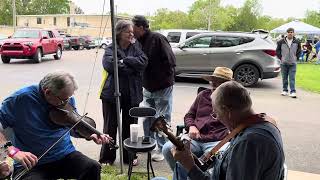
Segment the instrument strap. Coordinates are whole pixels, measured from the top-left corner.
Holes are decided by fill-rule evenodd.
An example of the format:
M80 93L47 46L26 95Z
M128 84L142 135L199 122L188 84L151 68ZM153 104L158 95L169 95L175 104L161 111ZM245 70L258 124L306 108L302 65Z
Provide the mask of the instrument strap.
M249 117L244 121L246 122L239 125L234 129L222 140L208 153L206 154L205 159L207 159L211 158L211 156L216 154L221 147L228 142L233 138L239 133L246 128L252 125L265 122L269 122L275 126L276 128L277 126L276 121L272 118L264 113L259 113L261 114L255 114Z

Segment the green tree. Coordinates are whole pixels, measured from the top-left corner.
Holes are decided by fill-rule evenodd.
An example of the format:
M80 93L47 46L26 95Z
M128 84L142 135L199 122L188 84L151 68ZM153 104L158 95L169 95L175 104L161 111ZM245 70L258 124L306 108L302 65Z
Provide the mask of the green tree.
M28 15L35 14L33 15L44 14L64 14L69 12L69 0L16 0L16 9L17 15ZM12 25L13 20L12 18L13 14L12 9L12 0L1 0L0 7L0 25Z
M233 25L228 28L228 30L241 31L250 31L257 27L258 23L258 17L260 16L261 10L260 0L246 0L243 6L243 7L240 8L239 13L235 19L235 21Z
M306 13L306 17L304 21L304 22L312 25L318 27L320 27L320 11L307 11Z
M187 14L181 11L168 11L170 10L163 8L165 9L158 9L154 16L152 17L151 18L151 27L153 30L166 29L171 29L175 28L182 29L186 29L191 27L190 23L188 23L189 19Z
M221 4L221 0L198 0L190 7L189 14L189 18L194 26L198 29L206 29L210 30L217 29L217 27L221 27L218 20L221 17L219 16L224 14L220 11L221 7L220 2Z
M29 6L29 10L28 14L64 14L69 13L69 1L67 0L30 0Z
M286 23L287 23L287 21L283 19L273 18L269 16L259 16L258 19L258 23L256 27L256 29L262 29L270 31L275 28L280 26Z

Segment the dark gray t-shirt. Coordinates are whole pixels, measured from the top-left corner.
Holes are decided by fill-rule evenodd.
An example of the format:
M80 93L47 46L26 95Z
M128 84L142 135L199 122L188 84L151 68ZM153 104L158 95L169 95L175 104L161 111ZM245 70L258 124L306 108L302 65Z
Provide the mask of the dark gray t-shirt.
M231 142L230 148L220 157L216 161L214 165L214 172L210 175L207 173L203 173L200 169L195 166L188 174L191 180L193 179L230 180L278 180L282 179L283 173L284 155L281 135L278 129L270 123L266 122L252 126L246 129L233 139Z

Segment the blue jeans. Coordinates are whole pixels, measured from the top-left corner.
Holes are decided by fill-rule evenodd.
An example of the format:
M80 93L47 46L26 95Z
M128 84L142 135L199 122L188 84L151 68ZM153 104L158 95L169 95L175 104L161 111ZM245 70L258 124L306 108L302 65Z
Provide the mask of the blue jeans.
M207 142L205 143L193 140L191 140L191 146L190 144L191 152L194 154L198 157L202 156L205 153L210 151L213 147L217 145L219 141L215 142ZM168 142L164 144L162 151L163 155L172 171L174 171L176 165L176 161L173 157L171 151L171 149L175 146L170 142Z
M290 92L290 93L294 93L296 92L295 85L296 68L296 64L291 65L285 64L281 64L281 72L282 76L283 90L284 91L288 92L288 80L289 78Z
M172 122L171 121L172 103L172 96L173 86L170 86L170 87L160 90L153 92L149 92L148 90L144 89L143 88L144 103L143 101L144 106L149 107L155 108L156 109L156 113L155 117L160 117L158 116L163 115L168 123ZM154 118L146 118L143 122L144 135L146 136L150 136L157 140L157 143L160 151L162 151L162 148L166 141L165 137L157 133L152 132L151 133L150 128L154 120Z

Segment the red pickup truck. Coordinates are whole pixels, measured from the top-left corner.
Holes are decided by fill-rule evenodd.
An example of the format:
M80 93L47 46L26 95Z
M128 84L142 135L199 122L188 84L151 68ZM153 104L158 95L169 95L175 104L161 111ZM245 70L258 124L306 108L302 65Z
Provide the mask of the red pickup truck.
M13 58L34 59L32 60L36 63L40 63L44 55L50 54L54 54L54 59L58 60L61 59L63 46L63 39L56 30L32 29L19 29L8 39L4 41L0 49L1 58L4 63L10 63L10 60Z

